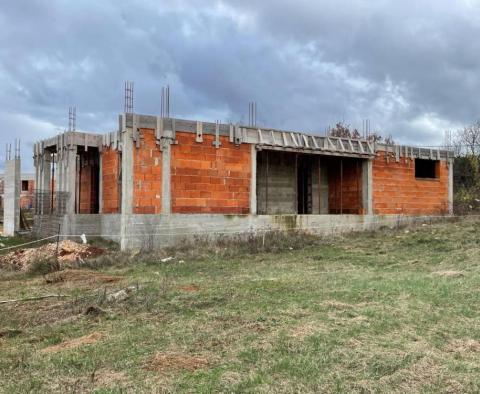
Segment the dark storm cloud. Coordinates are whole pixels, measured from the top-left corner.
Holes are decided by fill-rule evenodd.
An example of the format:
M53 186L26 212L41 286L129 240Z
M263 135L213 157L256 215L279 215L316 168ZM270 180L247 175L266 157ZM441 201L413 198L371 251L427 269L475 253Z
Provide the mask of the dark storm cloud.
M135 111L142 113L159 113L160 86L169 83L172 87L172 111L175 116L211 120L245 121L248 100L258 101L260 122L267 126L323 132L325 127L341 120L361 128L363 118L370 118L374 127L404 143L423 144L439 144L445 128L456 128L479 117L480 65L478 36L480 31L480 6L478 1L329 1L242 0L220 1L192 0L162 2L154 1L50 1L19 0L0 4L0 99L1 145L19 135L25 143L24 157L31 156L31 142L66 128L67 107L74 104L78 107L78 128L103 132L115 127L116 114L122 111L123 80L135 80Z

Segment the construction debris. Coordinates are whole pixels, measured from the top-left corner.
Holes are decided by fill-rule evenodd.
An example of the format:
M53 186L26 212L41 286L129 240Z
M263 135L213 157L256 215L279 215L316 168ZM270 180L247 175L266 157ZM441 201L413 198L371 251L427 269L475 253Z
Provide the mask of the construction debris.
M113 293L109 294L106 299L109 302L120 302L125 300L129 298L131 294L137 290L137 287L133 286L131 286Z
M59 262L64 265L88 258L96 257L105 253L104 249L99 248L84 244L79 244L69 240L65 240L58 243L58 254L57 251L57 243L51 243L34 248L18 249L0 257L0 267L4 266L18 270L27 271L30 264L41 260L45 260L57 257Z

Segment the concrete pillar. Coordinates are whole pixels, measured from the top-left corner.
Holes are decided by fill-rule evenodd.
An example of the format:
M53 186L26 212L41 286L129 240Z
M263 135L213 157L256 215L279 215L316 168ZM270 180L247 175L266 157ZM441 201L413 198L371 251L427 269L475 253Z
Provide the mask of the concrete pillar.
M35 196L34 194L35 202L35 214L41 213L40 212L39 195L40 187L40 168L41 164L40 155L38 155L36 149L36 145L34 145L34 156L35 178L34 190Z
M55 191L57 192L61 192L63 191L64 177L64 165L63 158L60 158L61 156L57 154L56 172L55 175Z
M449 215L453 215L454 213L454 208L453 203L454 199L453 188L453 164L454 160L452 159L448 159L448 211Z
M165 139L162 143L162 214L171 214L171 142L173 142L169 139Z
M373 159L369 159L362 162L362 199L364 214L369 215L373 215L373 178L372 180L373 172Z
M255 215L257 214L257 189L256 191L257 183L257 152L256 147L253 143L251 146L251 169L250 192L250 214Z
M129 237L129 218L133 211L133 188L134 184L133 173L134 166L133 157L133 131L137 126L136 114L132 114L132 128L127 130L126 123L126 114L122 114L122 184L121 217L121 240L120 242L121 250L126 250L128 246Z
M65 191L68 192L68 197L66 203L66 214L75 214L76 187L77 175L77 145L70 145L66 153L66 157L64 157L64 162L65 166L63 170L63 177L62 186Z
M44 151L40 158L40 179L39 190L41 191L39 199L40 207L40 214L50 214L51 212L50 205L51 207L51 166L52 156L50 152Z
M14 236L16 232L20 229L20 198L21 182L20 167L21 167L19 158L15 158L12 160L7 160L5 164L4 191L4 228L3 232L5 236Z

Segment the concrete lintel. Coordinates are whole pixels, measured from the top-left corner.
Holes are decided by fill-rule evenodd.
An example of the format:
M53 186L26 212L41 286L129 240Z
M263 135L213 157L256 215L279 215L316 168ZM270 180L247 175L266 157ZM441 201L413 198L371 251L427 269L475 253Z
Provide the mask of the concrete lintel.
M65 144L70 146L75 145L79 146L94 147L100 148L102 144L102 135L94 133L87 132L69 131L50 138L39 141L42 145L42 149L57 147L59 142L59 137L61 137Z
M426 148L408 147L404 147L405 152L410 148L410 156L412 160L416 158L424 159L429 160L447 160L452 156L452 151L444 150L436 150L434 155L432 149ZM382 151L388 153L392 153L396 158L400 158L402 152L400 145L394 145L379 143L375 143L375 151Z
M324 150L306 149L301 147L297 148L293 147L285 147L263 146L257 146L257 150L268 150L298 153L303 153L315 155L330 156L346 157L357 158L363 158L367 159L372 156L369 154L352 153L329 150Z
M197 121L173 118L163 118L162 122L164 130L168 129L174 131L172 132L178 131L194 133L196 134L197 130ZM135 114L136 118L137 127L141 129L143 128L148 129L157 129L157 116ZM202 122L203 129L202 130L202 134L215 135L216 131L216 123L210 122ZM230 124L219 124L219 136L230 136ZM126 114L126 127L132 127L132 118L133 114Z

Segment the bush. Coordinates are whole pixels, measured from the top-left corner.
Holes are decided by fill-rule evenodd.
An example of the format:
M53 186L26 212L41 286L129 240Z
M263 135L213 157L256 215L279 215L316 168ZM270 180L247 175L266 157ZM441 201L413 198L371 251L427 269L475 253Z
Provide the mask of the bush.
M45 275L49 273L59 271L60 269L60 265L56 258L49 258L47 259L40 259L33 262L29 265L27 269L27 273L35 275Z

